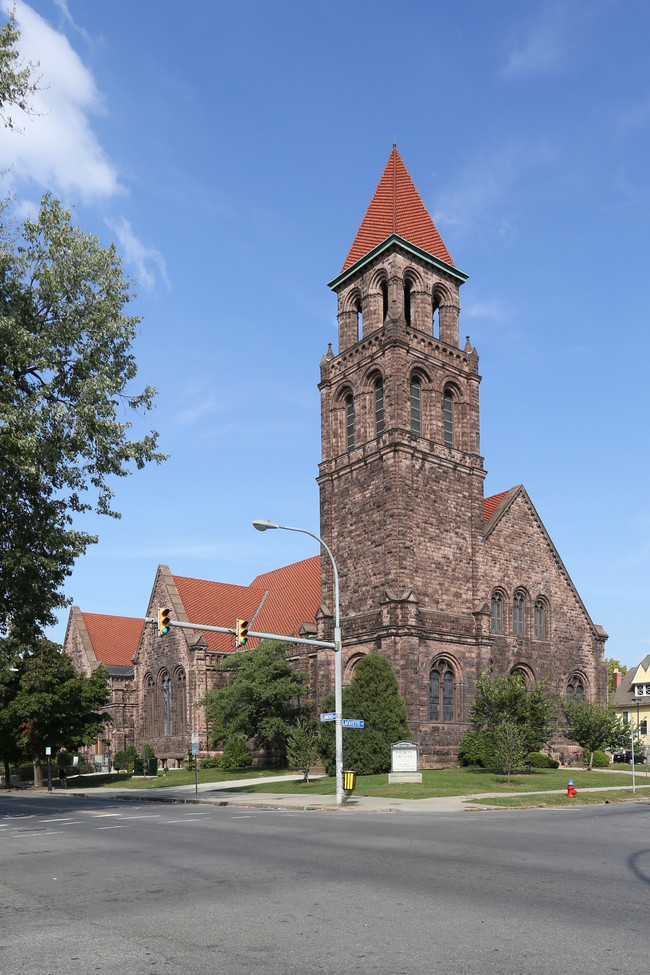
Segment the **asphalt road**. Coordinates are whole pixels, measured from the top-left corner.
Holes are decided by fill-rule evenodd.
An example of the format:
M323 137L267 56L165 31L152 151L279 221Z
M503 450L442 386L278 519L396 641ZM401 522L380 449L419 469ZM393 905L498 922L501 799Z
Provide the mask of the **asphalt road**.
M650 876L650 803L634 803L560 810L475 812L397 815L336 812L301 812L108 801L52 796L0 798L0 971L5 975L57 975L61 973L172 973L176 975L263 973L351 973L454 975L640 972L646 963L645 904Z

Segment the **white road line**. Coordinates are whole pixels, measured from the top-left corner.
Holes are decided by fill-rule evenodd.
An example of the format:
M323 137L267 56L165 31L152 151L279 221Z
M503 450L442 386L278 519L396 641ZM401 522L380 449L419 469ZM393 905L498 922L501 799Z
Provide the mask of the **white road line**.
M110 825L112 826L101 827L97 827L97 830L106 830L111 829L126 828L125 826L121 825Z

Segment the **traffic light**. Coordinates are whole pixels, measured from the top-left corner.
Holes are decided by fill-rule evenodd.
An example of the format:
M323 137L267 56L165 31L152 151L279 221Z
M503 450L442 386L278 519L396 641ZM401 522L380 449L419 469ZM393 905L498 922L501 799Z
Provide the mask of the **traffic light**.
M170 628L170 611L166 608L158 608L158 632L160 636L167 634Z
M244 645L247 642L249 622L245 620L236 619L236 646L239 647Z

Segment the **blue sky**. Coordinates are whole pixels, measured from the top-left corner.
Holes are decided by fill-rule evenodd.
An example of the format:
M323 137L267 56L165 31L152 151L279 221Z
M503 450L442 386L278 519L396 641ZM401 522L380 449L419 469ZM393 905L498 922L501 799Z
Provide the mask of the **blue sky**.
M606 653L631 666L650 651L648 596L650 549L647 362L650 297L650 6L645 0L417 2L401 9L388 2L253 2L35 0L15 3L24 56L40 63L39 115L22 121L23 134L0 132L0 163L20 213L29 212L47 188L72 207L79 225L120 248L137 291L139 384L153 383L159 392L152 424L171 460L116 484L121 521L88 517L83 526L101 535L67 581L66 592L84 611L143 616L158 562L176 573L247 585L258 573L317 553L305 535L254 532L250 522L258 516L318 531L317 467L320 455L319 360L336 336L336 301L325 284L339 272L394 141L457 266L470 275L461 292L461 343L468 333L480 356L482 442L488 495L524 483L594 621L611 634ZM61 641L67 617L49 635Z

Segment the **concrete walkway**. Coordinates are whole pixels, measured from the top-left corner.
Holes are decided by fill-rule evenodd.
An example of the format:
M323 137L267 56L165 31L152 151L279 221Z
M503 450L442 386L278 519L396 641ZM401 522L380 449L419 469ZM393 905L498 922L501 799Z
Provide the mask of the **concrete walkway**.
M352 795L342 807L337 807L335 795L291 795L279 793L229 792L234 788L245 788L249 785L282 781L300 781L302 774L228 781L228 789L219 789L219 783L199 783L197 796L194 785L172 786L153 789L137 789L103 788L95 790L74 787L74 778L67 790L56 789L52 794L44 790L21 790L2 794L6 795L79 796L88 799L108 799L124 801L175 803L195 803L246 808L350 812L357 811L378 813L439 812L465 812L502 808L489 800L504 793L484 793L472 795L418 799L370 797ZM650 800L650 781L641 776L636 785L637 799ZM511 797L551 794L566 794L566 789L558 790L507 794ZM622 786L581 788L579 792L599 792L614 791Z

